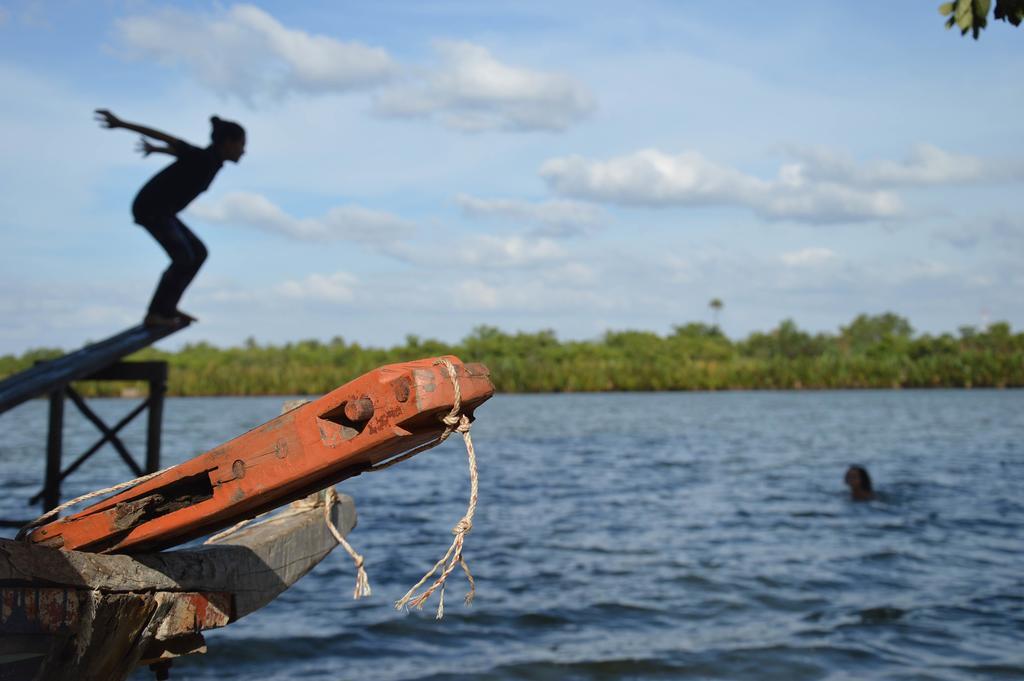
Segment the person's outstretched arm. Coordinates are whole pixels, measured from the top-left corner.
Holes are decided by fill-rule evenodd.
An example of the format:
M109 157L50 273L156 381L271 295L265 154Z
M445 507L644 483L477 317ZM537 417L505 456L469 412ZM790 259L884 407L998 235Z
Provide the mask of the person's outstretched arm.
M181 143L181 140L158 130L121 120L108 110L104 109L96 109L96 120L100 122L104 127L111 128L123 128L137 132L148 137L162 141L166 143L172 147Z

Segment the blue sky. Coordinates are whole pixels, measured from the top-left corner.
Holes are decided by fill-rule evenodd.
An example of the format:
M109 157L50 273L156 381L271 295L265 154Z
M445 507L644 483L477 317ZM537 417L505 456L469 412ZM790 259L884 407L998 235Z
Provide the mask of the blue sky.
M99 128L90 114L96 107L205 145L212 113L241 122L249 131L248 153L237 166L229 164L183 216L212 253L181 305L203 321L164 343L169 348L204 339L219 345L337 337L374 346L400 342L407 333L455 341L482 323L514 330L554 329L561 338L595 338L609 328L669 332L673 324L710 320L709 299L723 299L722 327L735 338L791 318L805 329L833 331L859 313L898 312L922 332L937 332L999 320L1024 325L1024 222L1017 204L1024 178L1024 143L1019 133L1024 33L998 22L976 42L944 30L934 2L762 3L475 3L463 2L289 3L0 2L0 312L0 354L43 346L72 348L138 322L167 257L128 213L134 194L164 162L135 153L136 135Z

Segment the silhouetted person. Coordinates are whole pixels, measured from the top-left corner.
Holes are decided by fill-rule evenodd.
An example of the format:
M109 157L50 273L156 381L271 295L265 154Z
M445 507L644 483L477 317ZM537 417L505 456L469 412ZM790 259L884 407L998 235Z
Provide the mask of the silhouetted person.
M146 157L151 153L163 153L176 157L175 161L150 179L137 194L132 207L135 222L145 228L160 244L171 258L171 264L163 274L150 303L144 322L147 326L173 326L196 319L176 308L179 300L207 257L207 248L176 215L208 187L225 161L237 162L244 153L246 138L244 129L236 123L211 117L211 145L202 149L160 131L120 120L108 110L97 109L95 118L108 128L123 128L143 134L138 150ZM164 142L166 146L153 145L146 137Z
M874 493L871 478L867 470L863 466L854 465L849 467L845 475L844 481L850 488L851 492L851 496L854 501L864 501L874 499Z

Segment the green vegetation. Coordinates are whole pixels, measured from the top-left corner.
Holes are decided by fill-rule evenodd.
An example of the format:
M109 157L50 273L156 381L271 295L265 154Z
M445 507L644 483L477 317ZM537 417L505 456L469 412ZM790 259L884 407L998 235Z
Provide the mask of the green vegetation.
M992 0L954 0L950 2L942 3L939 7L940 14L949 17L945 23L947 30L956 27L961 31L962 36L970 32L976 41L982 29L986 28L989 14L992 4ZM1024 18L1024 0L995 0L994 19L1009 22L1014 26L1019 26Z
M336 338L326 343L310 340L276 346L247 341L243 347L218 348L206 343L188 345L173 354L149 348L131 359L166 359L171 365L169 393L188 396L219 395L322 394L382 364L453 353L466 361L481 361L489 367L499 392L579 392L584 391L970 387L1024 387L1024 333L1013 334L1008 323L996 323L983 330L963 326L957 334L915 335L908 321L892 313L860 316L834 334L809 334L788 319L769 332L756 332L737 342L723 335L717 326L695 323L678 326L667 337L644 331L610 331L597 341L559 341L552 331L510 334L483 325L455 346L410 335L403 345L387 349L364 347ZM44 349L0 358L0 378L31 366L34 361L62 354L57 350ZM79 386L87 394L119 394L123 386L93 383Z

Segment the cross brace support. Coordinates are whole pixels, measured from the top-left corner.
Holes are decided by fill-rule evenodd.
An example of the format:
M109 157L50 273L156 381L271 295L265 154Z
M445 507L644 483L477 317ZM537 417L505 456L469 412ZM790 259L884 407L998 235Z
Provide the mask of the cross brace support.
M159 469L163 408L168 372L167 363L160 361L118 362L81 379L93 381L145 381L150 389L148 397L110 428L90 407L83 397L69 384L62 385L49 392L49 421L47 443L46 471L43 489L29 500L30 505L42 501L43 512L59 506L61 483L104 445L110 443L134 475L139 476ZM101 434L101 438L74 460L67 468L62 470L64 409L66 399L70 400ZM148 411L145 466L140 466L131 455L117 433L144 411Z

